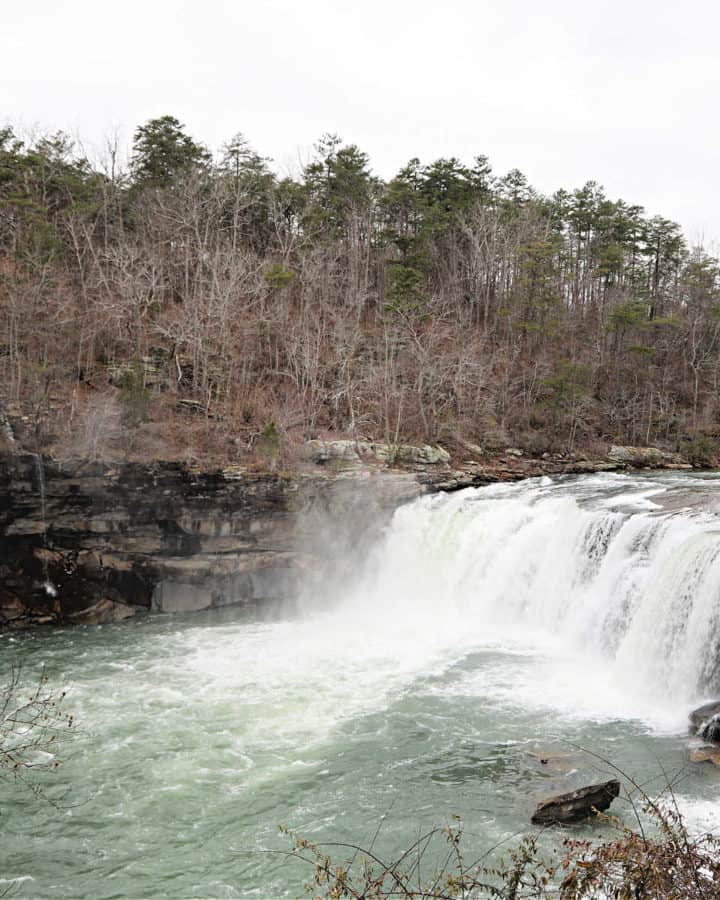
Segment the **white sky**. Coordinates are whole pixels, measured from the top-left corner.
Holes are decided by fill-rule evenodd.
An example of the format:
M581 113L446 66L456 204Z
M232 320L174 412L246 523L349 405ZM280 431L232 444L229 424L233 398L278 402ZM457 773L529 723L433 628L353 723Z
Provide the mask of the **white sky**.
M374 171L387 178L414 155L428 162L440 156L487 154L498 174L517 166L540 191L577 187L591 178L604 184L611 198L620 197L681 222L690 240L713 244L720 236L718 197L720 54L720 3L714 0L450 0L442 3L425 0L125 0L119 4L90 0L35 0L27 6L0 0L0 122L79 133L88 147L100 146L115 130L128 147L135 127L151 117L173 113L193 136L215 149L239 130L281 169L295 169L321 134L334 131L370 154Z

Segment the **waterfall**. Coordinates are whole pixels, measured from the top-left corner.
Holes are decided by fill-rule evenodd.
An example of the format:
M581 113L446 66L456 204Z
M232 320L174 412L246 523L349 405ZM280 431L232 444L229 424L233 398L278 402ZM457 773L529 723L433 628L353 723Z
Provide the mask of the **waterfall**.
M0 431L4 436L7 447L12 454L16 453L17 446L14 434L8 417L0 410Z
M565 669L565 679L576 679L579 690L606 691L681 708L694 699L720 691L720 520L694 490L694 483L712 500L712 490L686 476L649 479L607 475L575 480L536 480L519 485L499 485L421 499L398 510L384 538L352 591L345 608L396 631L398 643L419 640L459 651L496 640L501 644L540 647L550 660L575 659L575 668Z
M46 484L44 466L42 456L38 453L33 454L38 481L38 486L40 498L42 531L43 549L48 551L47 530L46 501ZM43 579L43 589L48 596L53 598L57 596L57 589L50 579L48 567L47 553L43 553L42 557Z

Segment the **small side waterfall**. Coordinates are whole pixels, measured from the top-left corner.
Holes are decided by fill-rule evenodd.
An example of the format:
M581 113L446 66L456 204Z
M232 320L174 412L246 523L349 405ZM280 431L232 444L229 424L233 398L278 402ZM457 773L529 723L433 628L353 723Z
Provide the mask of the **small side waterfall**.
M0 433L2 433L4 440L10 453L15 454L17 450L17 445L11 424L6 414L0 411Z
M41 454L35 452L34 457L39 489L41 508L41 520L43 527L42 536L44 549L48 551L47 532L46 499L46 485L44 465ZM48 596L53 598L57 596L57 589L50 579L48 565L47 554L42 554L43 582L42 588Z

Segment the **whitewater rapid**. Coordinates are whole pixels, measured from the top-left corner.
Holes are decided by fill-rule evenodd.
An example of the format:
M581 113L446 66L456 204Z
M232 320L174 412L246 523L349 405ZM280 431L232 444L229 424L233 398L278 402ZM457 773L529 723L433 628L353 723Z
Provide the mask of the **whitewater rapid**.
M567 712L641 718L662 729L684 723L688 705L720 689L720 518L688 490L687 477L634 478L602 475L578 480L544 479L425 497L398 510L384 536L352 583L343 585L336 609L315 625L346 664L392 658L392 677L443 664L478 646L498 646L521 653L539 653L538 670L530 683L496 686L509 699L555 705ZM701 485L712 497L712 480L704 480Z

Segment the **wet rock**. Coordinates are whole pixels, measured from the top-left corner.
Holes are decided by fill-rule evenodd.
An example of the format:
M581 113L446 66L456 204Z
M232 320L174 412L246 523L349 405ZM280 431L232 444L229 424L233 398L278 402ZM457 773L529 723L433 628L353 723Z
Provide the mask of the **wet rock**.
M9 594L0 596L0 624L8 624L22 617L26 610L24 605L20 598Z
M414 474L364 471L290 476L242 471L240 466L205 472L177 463L124 464L106 465L100 462L44 460L46 495L44 508L39 492L35 457L28 454L0 455L0 629L20 629L41 623L104 622L124 618L141 608L176 612L236 605L260 606L268 599L277 604L296 592L299 571L320 569L327 558L328 522L332 522L333 547L340 557L347 548L369 545L398 505L423 493L425 489ZM52 596L42 587L47 581L56 588Z
M154 590L151 603L153 609L164 612L188 612L204 610L213 606L213 592L209 585L197 584L165 580L156 585Z
M710 742L720 744L720 701L712 701L692 711L689 715L690 729L691 733L695 733L704 740Z
M698 733L701 738L706 741L716 743L720 743L720 714L713 716L708 720L698 729Z
M692 730L699 731L705 723L714 717L720 715L720 700L714 700L703 705L692 711L689 715L689 719Z
M46 526L43 521L19 518L14 521L6 528L5 532L8 536L36 534L41 536L46 530Z
M690 762L696 762L700 763L705 762L710 762L717 766L720 766L720 748L716 747L702 747L690 752Z
M531 819L532 824L541 825L566 824L580 821L593 815L595 811L602 812L608 809L614 799L620 794L620 782L616 780L610 780L603 783L587 786L571 792L551 797L539 803Z
M38 489L35 458L27 454L0 458L0 593L7 591L0 610L0 628L21 628L44 622L107 622L129 617L136 607L151 608L155 587L164 582L188 584L187 588L165 590L165 601L154 604L159 609L205 608L209 604L260 602L255 583L247 575L240 586L233 580L239 571L292 567L296 534L306 511L319 501L330 484L328 478L305 479L241 472L237 469L202 473L174 463L105 465L80 461L60 465L45 459L46 501L44 510ZM216 580L200 603L196 595L201 581ZM55 596L49 596L42 586L48 580L56 589Z
M86 609L73 613L71 617L76 624L106 624L120 621L132 617L136 614L136 610L127 604L104 597L94 605Z

